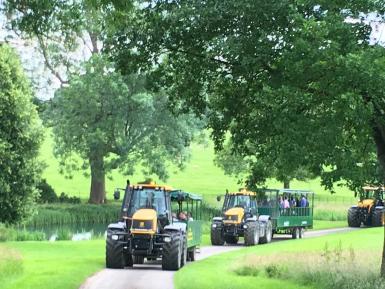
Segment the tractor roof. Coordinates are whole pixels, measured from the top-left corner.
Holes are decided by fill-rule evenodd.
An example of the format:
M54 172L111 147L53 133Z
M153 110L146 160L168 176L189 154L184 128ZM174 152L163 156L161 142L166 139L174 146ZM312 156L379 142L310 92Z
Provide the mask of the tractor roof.
M170 186L166 185L159 185L152 181L148 183L142 183L134 184L133 187L135 189L151 189L160 190L171 191L174 189Z
M237 192L232 192L228 194L230 195L240 195L255 196L256 194L255 192L249 191L246 189L243 188L241 189Z
M174 190L170 192L171 200L174 201L185 201L189 200L202 201L202 197L199 195L179 190Z

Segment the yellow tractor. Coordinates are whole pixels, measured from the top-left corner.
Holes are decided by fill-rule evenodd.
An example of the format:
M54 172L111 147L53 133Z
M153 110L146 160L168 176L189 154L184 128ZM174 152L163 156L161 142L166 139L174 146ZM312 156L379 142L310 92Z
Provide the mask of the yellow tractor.
M196 248L201 242L201 207L202 197L178 190L174 190L168 186L158 185L152 182L132 185L128 181L125 189L117 189L114 194L115 200L120 198L120 190L125 191L122 207L122 217L120 221L109 225L107 230L106 247L106 268L117 268L131 267L135 264L143 264L145 259L149 261L161 259L163 270L177 270L184 266L187 261L194 261ZM176 202L179 208L177 212L181 213L183 202L190 204L189 218L177 219L172 212L172 202Z
M221 217L214 217L211 226L211 241L212 245L224 245L225 241L228 244L236 244L240 237L244 237L244 242L246 246L251 246L260 243L267 243L271 242L273 232L271 218L267 215L259 215L258 213L256 193L241 188L238 192L226 193L222 210L223 214ZM216 199L220 202L220 196Z
M350 207L348 211L348 225L351 227L360 227L362 224L366 226L382 226L385 224L384 213L384 195L385 187L377 187L365 186L359 193L359 197L360 199L357 205Z

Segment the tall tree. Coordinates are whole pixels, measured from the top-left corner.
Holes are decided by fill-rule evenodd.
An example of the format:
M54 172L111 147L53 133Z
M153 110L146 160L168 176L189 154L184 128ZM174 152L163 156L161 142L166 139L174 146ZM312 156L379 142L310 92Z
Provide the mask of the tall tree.
M40 164L37 159L39 151L39 147L42 137L42 131L40 123L35 107L32 103L32 92L30 88L29 83L22 69L18 58L11 48L6 45L0 45L0 159L0 222L11 223L17 223L29 217L33 211L33 205L37 195L36 186L40 171Z
M63 168L70 171L90 168L91 178L90 203L103 203L105 199L105 175L114 168L121 168L125 174L132 174L137 166L142 166L147 174L156 174L163 180L167 178L167 168L170 163L181 167L189 154L188 146L192 140L198 126L194 118L188 115L173 116L167 108L167 98L163 93L149 94L144 88L144 76L134 75L122 77L107 60L100 56L95 55L84 65L84 74L71 76L69 85L58 90L53 101L53 108L51 112L56 154L61 158ZM80 156L84 164L77 164L76 154Z
M149 2L142 6L142 18L136 34L122 27L112 39L110 50L120 64L122 71L129 70L136 58L143 68L142 62L148 59L147 65L166 58L157 72L161 83L168 85L171 97L175 107L192 108L199 113L208 113L210 126L217 149L221 148L229 131L235 152L243 157L254 157L258 159L279 159L280 170L291 172L304 166L322 178L323 185L332 190L335 182L343 180L354 190L366 183L384 184L385 156L384 88L384 47L369 46L370 28L365 15L371 12L381 12L385 4L381 1L311 1L230 1L191 1L177 0ZM141 42L140 52L134 55L130 51ZM385 250L382 265L382 275L385 276Z

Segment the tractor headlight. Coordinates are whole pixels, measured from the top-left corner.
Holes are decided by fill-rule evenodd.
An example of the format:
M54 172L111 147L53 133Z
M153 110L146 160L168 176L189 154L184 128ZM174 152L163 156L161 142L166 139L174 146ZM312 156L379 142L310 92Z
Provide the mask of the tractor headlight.
M212 228L216 228L217 226L218 225L214 223L213 225L212 223Z
M243 228L246 229L249 227L246 225L244 225Z
M163 240L165 240L163 241L167 243L171 242L171 237L167 236L166 237L165 236Z
M111 239L116 241L120 238L119 237L118 235L111 235Z

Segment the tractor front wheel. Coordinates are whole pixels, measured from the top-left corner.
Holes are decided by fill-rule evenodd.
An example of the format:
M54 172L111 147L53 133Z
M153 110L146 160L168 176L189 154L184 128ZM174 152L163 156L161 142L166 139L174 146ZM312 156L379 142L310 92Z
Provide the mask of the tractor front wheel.
M224 245L225 240L224 239L222 231L222 226L219 224L217 224L213 223L211 227L211 243L212 245L216 245L220 246ZM215 225L216 227L213 226Z
M354 207L350 207L348 211L348 223L349 227L360 227L361 225L361 221L359 216L359 212L358 208Z
M126 266L132 266L133 264L132 256L127 254L126 255L123 249L124 245L124 243L123 242L119 242L116 240L112 240L111 236L115 233L112 231L108 233L106 243L106 266L107 268L116 269L122 269Z
M183 246L182 241L183 236L179 233L171 233L171 241L167 243L165 243L163 247L162 264L162 269L165 270L171 270L175 271L180 269L181 265L182 253Z
M374 211L371 218L372 220L372 226L377 227L384 226L384 210L382 209L374 209Z
M244 231L244 238L245 244L246 246L250 246L257 245L259 242L259 224L256 222L249 222L245 225L246 227Z

